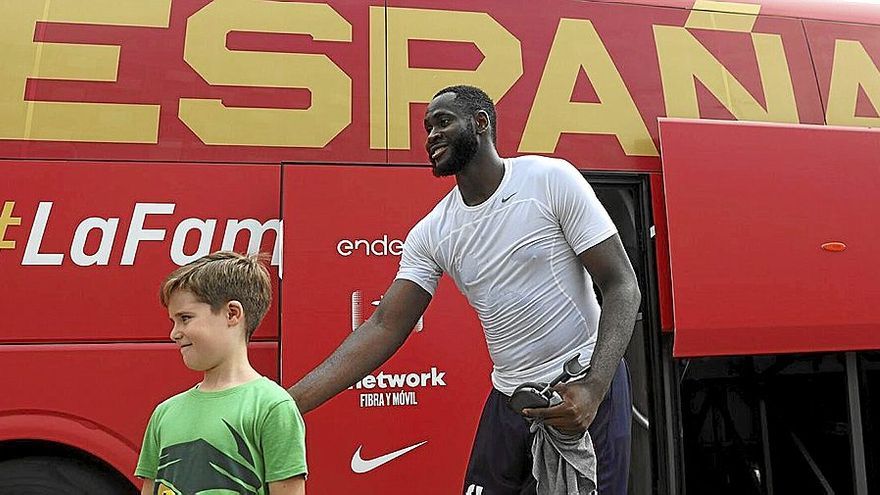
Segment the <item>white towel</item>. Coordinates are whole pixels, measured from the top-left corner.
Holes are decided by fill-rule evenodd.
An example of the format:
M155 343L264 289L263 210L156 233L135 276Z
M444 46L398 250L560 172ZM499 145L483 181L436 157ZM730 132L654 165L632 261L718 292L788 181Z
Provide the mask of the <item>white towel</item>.
M588 432L581 434L570 434L564 433L551 426L547 426L540 420L534 420L530 426L530 430L534 435L532 445L533 462L532 473L537 481L537 495L594 495L597 488L596 457L591 438Z

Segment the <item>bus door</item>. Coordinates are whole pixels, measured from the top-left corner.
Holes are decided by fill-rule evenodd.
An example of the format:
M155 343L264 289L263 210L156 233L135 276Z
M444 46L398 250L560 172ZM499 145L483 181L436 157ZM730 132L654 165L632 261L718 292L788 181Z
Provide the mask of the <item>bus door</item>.
M632 446L629 483L629 494L665 494L678 492L676 485L679 454L676 449L675 432L670 430L674 423L669 418L668 410L675 402L676 398L663 383L665 375L671 367L670 339L668 334L661 333L656 289L657 281L652 235L652 214L650 206L649 177L644 174L610 173L587 172L585 176L616 226L623 245L636 274L642 295L642 303L637 316L631 340L625 355L631 378L632 410ZM597 295L601 300L601 293L597 290Z
M865 458L877 455L876 444L865 449L857 365L859 352L880 348L880 315L877 311L880 233L876 223L880 208L880 131L813 126L677 120L669 119L660 123L674 318L674 355L679 359L688 490L700 493L709 487L726 486L734 493L867 493Z

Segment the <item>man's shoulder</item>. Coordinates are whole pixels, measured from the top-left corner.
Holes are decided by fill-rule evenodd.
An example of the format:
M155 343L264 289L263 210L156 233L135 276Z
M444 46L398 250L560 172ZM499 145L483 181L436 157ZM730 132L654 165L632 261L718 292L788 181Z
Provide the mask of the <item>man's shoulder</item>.
M573 180L583 180L580 173L568 160L538 155L524 155L509 159L511 171L511 183L539 192L546 192L547 186L554 188L554 184L569 183Z
M540 155L520 155L509 159L513 165L520 167L526 167L530 166L551 168L568 167L572 167L573 165L565 159Z
M544 156L540 155L524 155L510 158L511 168L514 177L519 177L525 180L532 180L537 177L548 177L569 174L577 169L570 162L564 159Z

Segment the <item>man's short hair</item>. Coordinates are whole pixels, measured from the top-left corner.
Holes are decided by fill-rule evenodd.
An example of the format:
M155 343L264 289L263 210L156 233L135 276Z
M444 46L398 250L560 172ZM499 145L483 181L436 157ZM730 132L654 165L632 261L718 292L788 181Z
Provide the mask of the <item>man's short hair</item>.
M201 302L208 304L215 313L230 301L235 300L240 302L244 311L246 330L246 340L249 341L251 336L265 315L271 302L272 292L269 272L263 262L265 255L244 255L229 251L217 251L196 260L177 269L169 275L161 285L160 298L163 305L167 307L172 294L181 290L189 291Z
M476 87L467 85L457 85L447 87L437 92L432 99L445 93L455 93L456 97L453 103L466 113L474 116L478 111L483 110L488 114L489 120L491 137L493 145L496 143L496 112L494 103L490 97L482 90Z

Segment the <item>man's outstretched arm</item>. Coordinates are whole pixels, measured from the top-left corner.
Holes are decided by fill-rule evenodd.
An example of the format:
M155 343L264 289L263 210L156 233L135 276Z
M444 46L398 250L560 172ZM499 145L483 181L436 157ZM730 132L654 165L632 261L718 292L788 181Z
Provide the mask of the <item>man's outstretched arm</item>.
M415 283L399 279L394 281L383 297L378 307L371 317L343 341L341 345L322 363L288 390L302 414L312 410L355 383L389 359L404 342L429 304L431 295Z
M641 297L636 277L618 235L616 234L582 253L578 256L602 294L602 306L598 329L597 341L592 355L590 372L585 379L556 387L564 399L563 403L550 408L525 410L531 416L544 418L547 424L564 430L583 431L591 424L630 341Z

